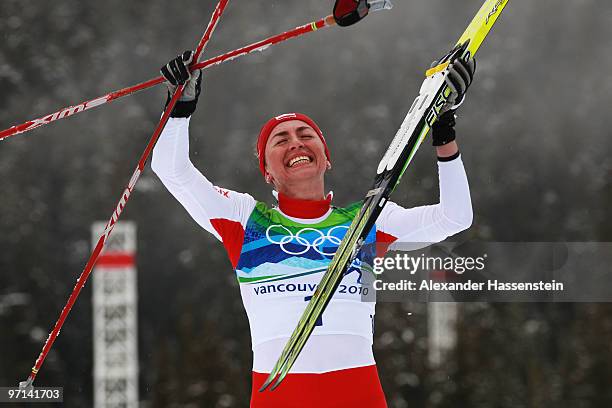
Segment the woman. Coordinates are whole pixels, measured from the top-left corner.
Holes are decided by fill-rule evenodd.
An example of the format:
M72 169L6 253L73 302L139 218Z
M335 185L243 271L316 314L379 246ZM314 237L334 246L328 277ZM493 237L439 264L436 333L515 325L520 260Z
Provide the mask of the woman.
M168 189L186 209L196 222L222 242L237 275L244 305L249 319L254 357L251 407L387 407L372 352L373 326L375 303L362 301L363 287L361 275L371 269L374 251L362 250L340 283L347 289L336 293L286 379L276 391L258 392L292 332L361 203L340 207L331 206L332 194L325 194L324 175L331 167L331 156L322 132L312 119L301 113L288 113L270 119L261 129L257 142L259 166L264 179L275 188L278 205L271 207L247 195L215 186L196 169L189 159L189 118L196 108L202 76L198 70L189 75L187 67L191 62L192 52L187 51L161 68L171 93L178 84L185 84L185 90L153 152L152 168ZM440 185L440 204L407 209L389 201L367 238L363 248L372 248L374 243L413 242L438 242L469 227L473 221L469 188L454 133L454 112L458 104L448 104L432 132L433 143L437 150ZM453 91L450 101L461 101L473 77L475 65L471 59L468 63L458 61L451 65L448 81Z

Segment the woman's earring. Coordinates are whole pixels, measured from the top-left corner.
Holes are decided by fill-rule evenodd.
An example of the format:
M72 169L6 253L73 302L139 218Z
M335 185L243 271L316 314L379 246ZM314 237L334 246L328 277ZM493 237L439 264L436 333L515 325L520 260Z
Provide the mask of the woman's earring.
M326 166L329 171L331 168L332 167L330 162L328 160L327 162L327 166Z

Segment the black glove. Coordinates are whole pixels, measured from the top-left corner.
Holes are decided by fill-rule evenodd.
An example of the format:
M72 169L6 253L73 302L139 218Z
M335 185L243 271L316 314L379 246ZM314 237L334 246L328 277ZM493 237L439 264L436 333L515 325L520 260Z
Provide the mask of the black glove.
M196 70L190 73L188 67L191 63L193 58L193 51L186 51L169 62L169 63L162 67L160 71L162 75L166 80L165 84L168 88L168 95L165 107L169 103L174 92L179 84L185 84L182 96L178 100L170 116L173 117L188 117L192 115L196 108L197 103L201 88L202 75L201 70Z
M448 66L448 73L445 80L451 91L446 104L441 108L439 117L432 127L432 142L433 146L441 146L454 141L456 137L454 128L455 124L455 113L458 108L464 101L466 92L473 80L476 67L476 62L472 57L466 62L459 58ZM437 66L437 61L433 62L432 66Z

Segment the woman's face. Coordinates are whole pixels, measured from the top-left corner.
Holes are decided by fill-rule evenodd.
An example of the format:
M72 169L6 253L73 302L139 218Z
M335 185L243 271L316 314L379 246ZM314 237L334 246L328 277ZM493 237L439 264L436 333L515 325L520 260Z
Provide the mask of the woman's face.
M293 185L297 182L319 178L322 180L327 167L327 159L324 145L317 133L314 129L304 122L299 120L291 120L280 123L272 130L268 139L265 150L265 168L278 191L282 191L282 186L289 183Z

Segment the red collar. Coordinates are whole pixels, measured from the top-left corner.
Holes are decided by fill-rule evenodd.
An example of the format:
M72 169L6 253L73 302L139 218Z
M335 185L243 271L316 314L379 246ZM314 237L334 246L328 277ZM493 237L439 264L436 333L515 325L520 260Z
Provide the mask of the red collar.
M305 200L292 198L278 192L278 197L279 207L283 213L292 217L307 219L317 218L323 216L330 208L332 198L332 194L328 194L325 200Z

